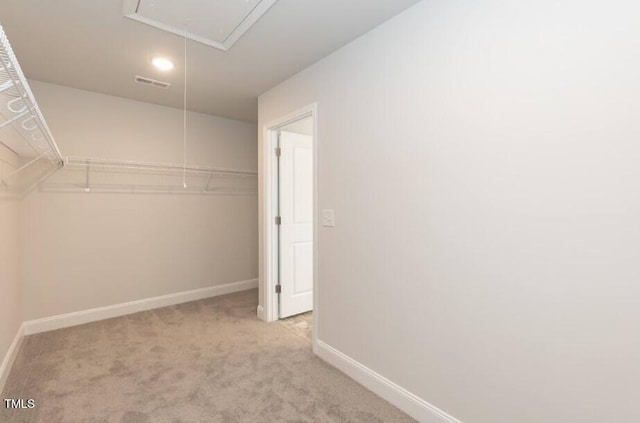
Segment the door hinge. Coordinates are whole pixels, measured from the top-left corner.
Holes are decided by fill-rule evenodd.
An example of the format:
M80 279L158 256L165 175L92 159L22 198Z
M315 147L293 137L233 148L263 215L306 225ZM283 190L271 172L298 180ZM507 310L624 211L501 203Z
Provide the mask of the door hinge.
M280 147L276 147L278 148L275 148L275 153L276 157L280 157L282 151Z
M282 220L281 216L276 216L275 219L275 224L277 225L281 225L282 221Z
M280 294L282 290L281 287L281 286L279 283L277 286L276 284L275 290L276 294Z

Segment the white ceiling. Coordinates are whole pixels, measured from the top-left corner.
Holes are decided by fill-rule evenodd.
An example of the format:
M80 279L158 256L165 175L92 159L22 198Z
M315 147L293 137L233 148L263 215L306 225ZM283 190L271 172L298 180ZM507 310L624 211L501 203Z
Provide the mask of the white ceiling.
M183 39L176 35L124 17L122 0L73 0L55 1L29 0L0 0L0 19L25 73L28 78L174 107L182 108ZM191 40L188 44L188 62L189 110L253 122L257 121L257 96L405 9L420 0L278 0L237 42L229 51L222 51ZM170 57L177 67L166 74L154 69L149 62L156 55ZM168 90L133 83L136 74L172 83ZM200 0L202 16L210 12L208 2ZM212 27L225 26L213 17ZM234 20L235 12L224 15ZM198 19L199 27L207 21ZM244 8L233 9L241 14Z

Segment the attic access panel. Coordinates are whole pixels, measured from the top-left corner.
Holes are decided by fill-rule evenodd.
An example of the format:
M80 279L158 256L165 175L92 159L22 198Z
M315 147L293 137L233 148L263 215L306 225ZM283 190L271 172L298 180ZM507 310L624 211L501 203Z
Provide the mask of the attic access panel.
M187 38L225 51L229 50L238 40L245 33L264 15L277 0L214 0L210 1L194 0L177 1L173 0L124 0L124 15L129 18L184 37L186 24Z

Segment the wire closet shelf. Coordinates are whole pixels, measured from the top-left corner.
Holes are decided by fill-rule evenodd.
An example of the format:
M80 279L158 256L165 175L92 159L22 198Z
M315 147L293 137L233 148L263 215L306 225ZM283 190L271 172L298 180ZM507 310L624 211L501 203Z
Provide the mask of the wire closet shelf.
M257 195L257 171L175 164L79 157L63 157L48 126L17 60L2 26L0 24L0 142L17 154L18 158L13 164L0 159L0 194L24 195L37 187L42 191L83 192L144 193L247 195Z
M0 24L0 136L5 137L19 138L22 145L28 153L20 155L31 158L45 158L55 165L59 165L62 161L62 156L53 136L42 114L3 29ZM5 134L10 128L14 130L12 134Z
M40 186L40 190L45 191L131 193L205 194L244 195L257 195L257 171L248 170L163 163L79 157L66 157L62 169ZM185 188L183 183L186 174L187 188Z

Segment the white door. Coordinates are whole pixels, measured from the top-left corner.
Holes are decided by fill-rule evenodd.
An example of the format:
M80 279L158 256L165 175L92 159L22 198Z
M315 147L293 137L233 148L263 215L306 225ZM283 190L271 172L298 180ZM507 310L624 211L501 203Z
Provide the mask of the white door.
M281 286L280 301L280 319L312 310L313 303L313 169L312 136L281 131L280 136L279 183L281 224L280 229L280 282Z

